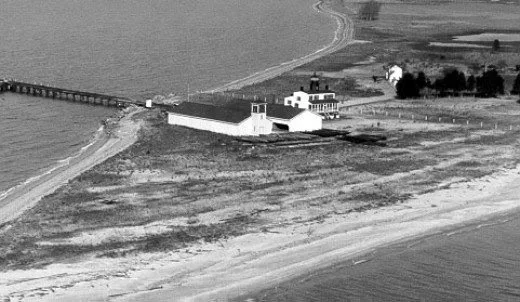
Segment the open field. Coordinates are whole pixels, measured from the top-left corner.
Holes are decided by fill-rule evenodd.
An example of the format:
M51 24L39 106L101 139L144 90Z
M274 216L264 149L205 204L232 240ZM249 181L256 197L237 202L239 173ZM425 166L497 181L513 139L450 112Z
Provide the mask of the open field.
M153 301L161 301L161 288L182 297L190 297L205 289L209 293L228 290L227 286L268 276L271 271L292 267L280 279L299 273L298 265L327 265L332 260L320 254L326 246L337 260L357 255L389 240L400 240L428 230L425 226L442 227L442 214L465 210L471 198L481 193L492 194L494 179L506 184L516 172L500 174L519 165L520 106L513 98L491 99L458 98L392 101L388 84L371 80L373 75L383 75L382 64L402 62L410 70L424 70L433 78L449 66L476 72L481 63L495 64L504 59L509 67L517 61L517 44L512 43L496 54L482 49L427 46L431 42L450 42L453 35L509 30L519 23L510 16L518 6L500 6L491 18L485 14L499 4L479 3L476 12L468 11L468 3L433 4L390 2L383 7L380 21L356 23L356 38L368 43L355 43L332 54L308 63L271 80L218 95L224 100L231 94L265 97L271 100L280 98L307 83L308 76L316 70L347 105L382 95L390 101L344 109L342 119L324 122L327 128L386 136L385 146L358 144L332 138L320 138L305 134L294 135L293 139L304 144L253 143L221 135L166 125L164 116L156 110L140 114L145 124L136 143L130 148L77 177L0 231L0 297L66 300L71 297L119 298L125 300L140 294L155 294ZM493 205L486 204L484 210L474 211L474 218L493 211ZM338 11L344 9L339 0L326 2ZM351 18L357 4L345 1ZM350 245L336 236L346 236L360 245ZM364 245L364 238L376 238L373 245ZM379 238L385 231L395 230L395 235ZM206 94L197 97L204 101L216 101ZM291 255L295 250L301 258L301 263ZM224 274L230 266L237 274Z
M225 244L232 238L252 235L259 236L308 225L305 237L312 241L321 224L341 215L349 215L395 204L405 203L409 198L470 181L517 165L519 153L520 106L512 101L457 99L459 100L392 102L366 107L417 115L433 110L444 115L470 117L491 123L498 122L513 125L513 130L478 129L449 122L430 124L423 121L414 121L381 115L373 116L351 112L343 119L327 122L327 127L387 136L386 146L354 144L340 140L299 137L312 140L316 145L282 147L265 144L252 145L226 136L166 125L156 111L149 113L147 124L135 145L75 179L54 194L45 198L10 227L2 231L0 254L3 273L9 276L9 270L45 267L58 262L73 263L87 260L101 263L115 259L130 259L144 255L159 255L188 250L201 244Z

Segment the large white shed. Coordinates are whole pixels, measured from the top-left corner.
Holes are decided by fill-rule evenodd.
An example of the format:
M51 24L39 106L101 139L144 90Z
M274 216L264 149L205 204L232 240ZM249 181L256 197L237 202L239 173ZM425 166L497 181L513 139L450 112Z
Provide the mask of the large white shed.
M322 128L322 117L319 115L308 110L295 108L276 104L268 104L264 102L249 102L241 100L220 106L190 102L186 102L172 108L168 113L168 124L177 125L235 136L250 136L263 135L272 133L274 128L279 129L284 129L291 132L302 132L318 130Z

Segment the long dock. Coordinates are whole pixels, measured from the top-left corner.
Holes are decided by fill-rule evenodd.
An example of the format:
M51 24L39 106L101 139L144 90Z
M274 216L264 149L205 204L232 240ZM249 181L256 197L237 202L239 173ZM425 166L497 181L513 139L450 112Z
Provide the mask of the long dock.
M98 105L125 107L132 105L145 106L145 102L141 101L133 100L129 98L96 93L66 89L22 82L14 80L0 80L0 92L8 92L24 94L48 98L72 101Z

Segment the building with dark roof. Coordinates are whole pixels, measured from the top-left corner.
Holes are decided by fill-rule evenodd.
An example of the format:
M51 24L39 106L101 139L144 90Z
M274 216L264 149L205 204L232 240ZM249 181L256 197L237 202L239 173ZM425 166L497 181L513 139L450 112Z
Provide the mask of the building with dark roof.
M332 118L339 117L338 104L339 103L335 98L335 91L329 90L329 86L325 86L325 89L320 89L319 79L315 73L311 78L310 82L309 89L305 91L304 87L300 87L300 91L294 92L291 96L284 98L284 105L299 108L309 109L312 112L319 114L325 118Z
M276 129L282 129L294 132L301 132L319 130L322 126L322 117L307 110L275 104L268 104L264 102L250 102L241 100L219 106L207 104L185 102L177 106L171 108L168 112L168 123L174 125L179 125L197 129L210 131L235 136L244 136L268 134L272 133Z

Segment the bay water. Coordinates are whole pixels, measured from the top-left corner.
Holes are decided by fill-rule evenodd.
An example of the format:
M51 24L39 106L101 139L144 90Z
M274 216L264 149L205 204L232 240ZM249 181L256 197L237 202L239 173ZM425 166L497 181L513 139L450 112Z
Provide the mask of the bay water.
M332 41L336 25L333 19L312 9L315 0L271 0L253 1L231 0L146 0L53 0L47 1L25 0L4 0L0 12L0 37L0 78L11 78L32 83L41 83L58 87L143 99L168 94L186 95L189 87L190 92L209 89L316 51ZM11 188L44 173L68 157L77 153L92 140L104 119L116 113L114 109L6 93L0 96L0 198Z
M421 238L377 249L372 253L345 262L283 283L274 288L265 289L260 292L247 295L235 301L268 301L356 301L520 301L520 220L520 213L511 213L506 215L491 218Z

